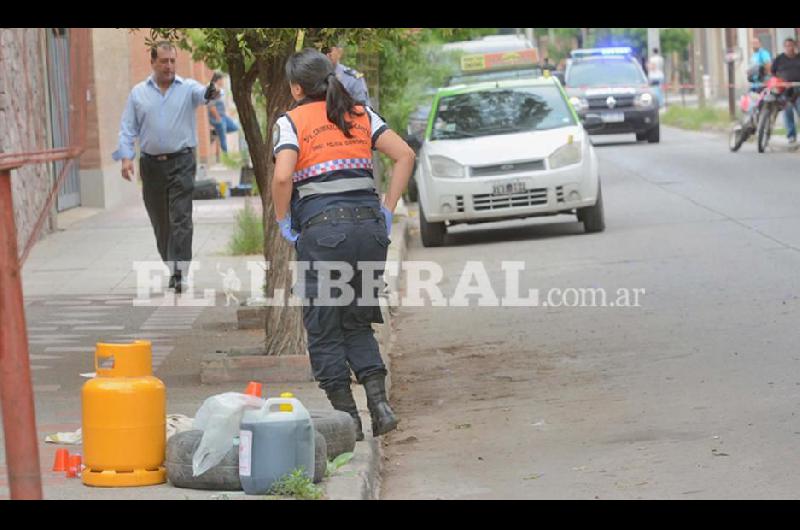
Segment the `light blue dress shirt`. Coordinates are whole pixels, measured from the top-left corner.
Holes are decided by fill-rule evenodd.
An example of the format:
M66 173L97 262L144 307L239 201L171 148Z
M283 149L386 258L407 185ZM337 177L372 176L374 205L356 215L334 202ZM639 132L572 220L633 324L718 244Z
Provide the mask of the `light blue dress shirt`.
M196 116L195 110L199 106L207 103L204 97L207 87L192 79L185 79L176 75L173 83L163 95L152 75L148 79L138 84L132 89L122 116L118 148L112 155L113 160L131 159L135 157L135 140L138 136L141 151L151 155L157 155L177 152L187 147L197 147Z

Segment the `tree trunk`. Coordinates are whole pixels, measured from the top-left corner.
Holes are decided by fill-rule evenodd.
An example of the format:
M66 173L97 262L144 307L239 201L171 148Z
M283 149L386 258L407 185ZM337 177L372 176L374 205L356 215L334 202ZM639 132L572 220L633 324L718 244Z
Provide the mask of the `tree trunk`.
M283 61L277 59L259 61L246 71L243 57L238 52L238 44L234 37L227 42L228 60L233 96L238 109L242 128L248 145L263 208L264 246L264 258L270 265L267 275L266 297L273 298L275 289L284 289L288 299L292 282L289 261L295 259L295 251L281 236L275 218L271 195L271 178L274 168L272 157L272 126L280 113L287 109L291 99L286 81L268 86L262 80L276 74L276 64L282 73ZM265 308L265 355L279 355L306 354L305 335L300 308L279 305ZM252 97L255 80L259 80L268 104L268 125L266 138L262 135ZM280 74L277 78L284 80L286 75Z
M271 194L271 187L274 170L272 129L280 114L288 110L292 100L284 70L284 58L258 60L260 86L266 99L268 127L263 150L257 155L263 157L264 168L263 183L259 188L263 207L263 216L265 239L265 257L270 264L270 268L267 272L266 297L273 298L275 289L282 289L288 298L292 285L292 274L288 263L296 259L295 249L281 237L275 217ZM301 308L286 305L267 308L265 326L265 348L268 355L306 354L306 335L302 320ZM287 50L287 57L292 50ZM273 80L269 84L266 80Z

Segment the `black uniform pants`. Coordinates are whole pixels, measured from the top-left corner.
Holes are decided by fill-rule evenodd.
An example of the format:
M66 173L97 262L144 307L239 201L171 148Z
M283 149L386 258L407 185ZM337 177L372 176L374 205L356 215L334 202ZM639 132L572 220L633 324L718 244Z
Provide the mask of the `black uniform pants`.
M313 374L323 390L350 384L350 369L354 372L359 383L365 377L376 373L387 374L371 324L383 322L378 298L379 288L370 288L371 292L363 293L363 275L372 275L376 282L383 285L383 270L390 242L382 215L379 219L329 221L303 229L296 246L299 262L309 262L310 267L300 279L294 290L299 297L308 300L303 309L303 318L308 338L308 346ZM320 271L333 269L330 277L343 281L337 271L343 267L331 262L345 262L353 269L353 278L346 283L352 288L354 295L352 302L347 305L334 305L320 298L326 288L334 298L342 293L342 289L332 288L325 280L327 274ZM359 267L359 262L372 262L369 268Z
M190 151L165 160L143 155L140 159L140 173L143 184L143 198L155 235L159 253L163 261L170 269L171 274L181 271L185 278L192 255L192 239L193 233L192 210L192 197L196 168L195 151Z

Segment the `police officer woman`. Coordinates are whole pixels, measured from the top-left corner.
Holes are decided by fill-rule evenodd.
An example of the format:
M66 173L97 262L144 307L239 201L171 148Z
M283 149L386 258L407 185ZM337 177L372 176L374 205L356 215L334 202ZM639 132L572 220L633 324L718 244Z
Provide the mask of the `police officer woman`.
M291 55L285 67L295 107L277 120L273 133L275 162L272 190L275 213L283 237L295 245L300 262L310 262L310 267L295 287L295 293L304 299L303 320L308 336L308 346L313 374L335 409L348 412L356 421L357 439L363 440L361 424L350 386L350 369L365 389L375 437L396 429L398 421L388 403L385 388L386 370L371 325L382 320L378 297L386 257L393 212L412 172L416 154L371 108L357 103L336 77L333 64L325 55L311 48ZM372 149L380 151L394 160L390 189L381 205L372 172ZM335 262L348 264L353 272L346 289L331 290L328 276L347 281L333 270ZM330 298L347 290L353 295L351 300Z

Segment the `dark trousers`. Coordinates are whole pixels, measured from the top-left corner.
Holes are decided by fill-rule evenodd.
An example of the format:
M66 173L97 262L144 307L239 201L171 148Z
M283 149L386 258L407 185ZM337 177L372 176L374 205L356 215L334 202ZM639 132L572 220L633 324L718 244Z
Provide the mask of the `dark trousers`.
M323 390L350 384L350 369L360 383L364 377L378 373L387 374L371 324L383 322L380 309L377 288L370 293L362 293L362 274L372 274L382 283L383 267L378 271L359 270L358 262L385 262L390 241L386 234L385 221L381 218L357 221L349 220L322 223L303 229L296 246L299 260L310 262L311 270L307 271L294 290L298 296L310 300L303 308L303 318L308 338L308 346L313 374ZM317 269L322 268L330 261L347 262L356 273L348 283L355 291L355 299L347 306L324 305L319 299L319 293L331 287L323 282ZM358 300L363 295L370 305L359 305ZM337 295L337 289L332 289L333 296Z
M192 151L164 160L142 155L140 159L140 173L143 184L143 198L155 235L159 253L163 261L170 269L171 275L181 271L185 277L188 272L188 267L192 257L192 239L193 233L192 210L192 195L196 170L195 153Z

